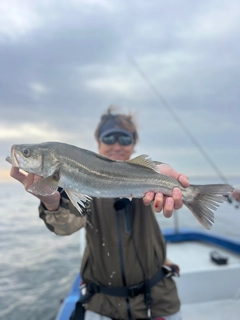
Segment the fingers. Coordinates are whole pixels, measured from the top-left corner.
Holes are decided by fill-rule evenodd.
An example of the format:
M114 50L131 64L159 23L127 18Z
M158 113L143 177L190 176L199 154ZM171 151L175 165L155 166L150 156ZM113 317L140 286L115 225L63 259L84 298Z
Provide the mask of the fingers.
M41 179L42 179L42 177L32 173L25 174L19 171L19 168L12 166L10 173L10 176L22 183L26 191L28 191L29 187ZM60 200L60 194L58 191L51 196L42 196L32 193L32 194L43 202L48 210L53 211L57 210L59 206ZM146 203L150 203L154 197L154 192L153 195L147 198Z
M145 205L149 205L154 201L153 205L154 209L155 212L159 212L163 211L164 216L167 218L171 217L174 211L179 209L183 206L182 197L182 193L180 189L178 188L174 188L173 190L172 197L165 196L161 193L158 193L154 194L154 192L149 192L144 196L143 201Z
M41 177L35 174L31 173L25 174L21 172L20 172L18 167L13 167L13 165L10 172L10 176L14 178L23 184L24 188L27 190L33 184L40 179L41 179Z
M183 174L180 174L177 179L182 185L182 186L187 187L190 185L189 180L188 182L188 177Z
M182 193L180 189L179 188L175 188L173 189L172 198L174 202L174 209L176 210L180 209L183 205L182 197Z
M174 211L180 209L183 205L182 197L182 193L180 189L178 188L174 188L173 190L172 197L169 197L165 196L163 209L163 213L166 218L167 218L171 217Z
M19 168L17 167L12 166L10 173L10 176L19 181L20 181L22 184L25 178L26 180L26 175L19 171Z
M154 192L147 192L143 198L143 203L148 206L148 204L149 206L154 199L154 195L155 196Z
M174 202L173 198L169 197L166 197L163 209L163 214L165 218L170 218L172 215L174 211Z
M162 193L156 193L156 194L153 192L150 192L146 193L143 199L143 201L145 205L149 205L154 201L153 205L154 207L155 212L161 212L163 208L164 201L164 197Z
M170 218L172 215L174 211L180 209L183 205L182 197L182 193L180 189L178 188L174 188L173 190L172 197L165 196L161 193L148 192L143 199L144 204L147 205L151 204L152 201L154 201L153 205L154 207L154 211L157 212L161 212L163 209L163 214L166 218Z
M240 201L240 191L238 189L234 189L232 193L233 197L238 201Z
M36 175L32 173L28 173L28 175L26 175L25 180L22 182L26 190L28 190L30 186L34 184L37 181L35 177Z
M176 171L168 165L166 164L160 164L162 165L158 165L158 167L161 173L172 177L173 178L179 181L184 187L188 187L189 185L188 177L187 176Z
M161 212L163 208L164 202L164 197L162 193L156 193L154 200L154 208L155 212Z
M163 196L163 194L159 192L159 193L154 194L154 192L149 192L144 196L143 201L145 205L149 205L153 202L154 211L157 212L161 212L163 209L163 213L166 218L168 218L172 216L174 209L174 201L172 197L169 197Z
M153 192L148 192L143 199L145 205L149 205L153 200L154 202L154 208L155 212L160 212L163 210L163 215L167 218L171 217L174 211L179 209L183 206L182 193L180 189L178 188L174 188L171 197L167 196L163 196L163 194L161 193L156 193L155 196ZM188 179L188 177L176 171L168 165L166 164L162 164L158 165L160 172L173 178L177 180L181 183L183 187L187 187L190 185Z

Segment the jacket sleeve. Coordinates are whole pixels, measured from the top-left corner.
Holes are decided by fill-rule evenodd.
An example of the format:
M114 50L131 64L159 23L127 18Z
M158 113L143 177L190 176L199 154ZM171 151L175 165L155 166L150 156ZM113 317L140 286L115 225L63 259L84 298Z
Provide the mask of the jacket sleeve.
M39 208L39 216L45 223L48 229L56 234L61 236L70 235L79 230L86 225L86 217L81 216L77 209L73 206L69 199L61 197L60 201L60 205L57 211L49 211L41 201L38 210Z

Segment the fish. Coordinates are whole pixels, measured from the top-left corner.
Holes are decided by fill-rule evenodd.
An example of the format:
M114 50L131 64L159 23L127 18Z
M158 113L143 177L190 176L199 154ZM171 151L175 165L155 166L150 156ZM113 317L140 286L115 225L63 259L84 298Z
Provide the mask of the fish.
M143 154L127 161L121 161L113 160L89 150L80 148L69 144L58 142L45 142L38 144L16 144L11 147L11 157L6 158L12 165L29 173L33 173L43 177L40 180L30 186L27 191L34 194L42 196L49 196L55 193L59 187L63 188L67 194L70 200L82 216L86 205L93 197L100 198L142 198L148 191L160 192L168 196L172 196L172 190L176 187L180 188L182 194L183 204L191 211L202 226L210 231L214 223L214 213L220 205L232 191L234 187L229 184L190 185L189 187L184 187L175 179L160 172L155 161L153 161L148 155Z

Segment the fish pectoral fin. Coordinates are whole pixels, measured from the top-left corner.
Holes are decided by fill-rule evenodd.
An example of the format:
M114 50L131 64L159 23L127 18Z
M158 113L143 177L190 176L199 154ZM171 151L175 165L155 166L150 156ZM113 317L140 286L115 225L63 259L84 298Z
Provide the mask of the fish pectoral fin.
M65 189L65 191L67 194L69 198L72 203L80 213L83 217L83 209L85 208L85 204L86 202L90 202L92 198L86 195L72 191L72 190Z
M132 159L125 161L128 163L137 165L142 166L146 168L152 169L154 171L158 173L160 173L160 172L156 164L148 155L144 154L142 155L141 155Z
M28 192L43 196L49 196L54 194L58 189L58 187L59 177L56 177L56 175L52 175L54 176L49 176L38 181L32 185L27 189Z

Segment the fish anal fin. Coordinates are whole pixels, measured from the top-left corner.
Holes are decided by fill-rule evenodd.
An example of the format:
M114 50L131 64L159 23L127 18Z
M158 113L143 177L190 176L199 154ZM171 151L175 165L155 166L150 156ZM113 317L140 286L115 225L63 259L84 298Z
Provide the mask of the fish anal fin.
M50 196L54 194L58 189L59 176L57 174L53 174L55 175L49 176L38 181L32 185L27 189L28 192L39 195L44 196Z
M85 202L90 202L92 198L86 195L76 192L75 192L71 190L65 189L65 191L67 194L69 198L72 203L80 213L82 216L83 214L83 210L85 207Z
M146 168L152 169L154 171L158 173L160 173L160 172L156 164L148 155L144 154L142 155L141 155L132 159L125 161L128 163L137 165L142 166Z

